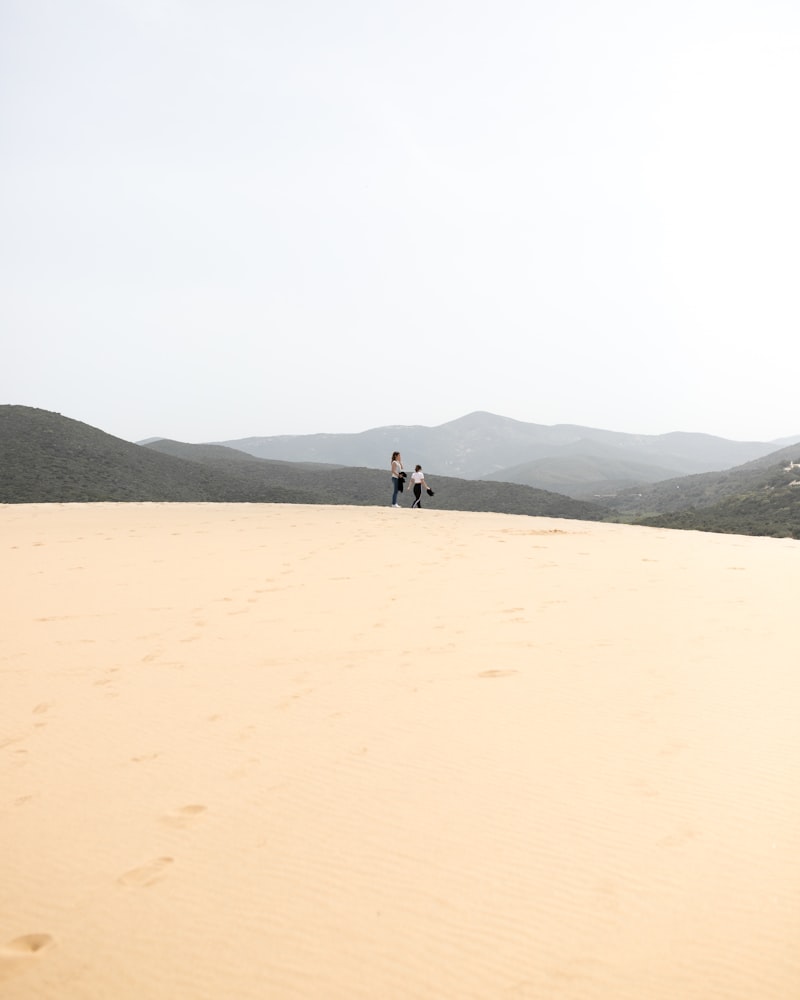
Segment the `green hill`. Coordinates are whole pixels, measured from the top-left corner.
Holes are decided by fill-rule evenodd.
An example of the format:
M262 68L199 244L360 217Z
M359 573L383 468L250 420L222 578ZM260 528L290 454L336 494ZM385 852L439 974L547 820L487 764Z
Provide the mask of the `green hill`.
M226 475L248 476L253 483L268 481L289 490L302 488L316 496L319 503L366 505L384 505L389 501L390 483L388 472L368 468L258 459L225 446L197 445L163 440L149 443L146 447L174 456L195 461ZM436 496L422 503L438 509L453 510L486 511L604 521L609 512L600 505L572 499L566 496L513 483L501 483L466 480L454 477L429 477ZM406 494L405 503L411 505Z
M53 412L21 406L0 405L0 503L122 501L233 502L383 505L389 502L390 485L388 473L372 469L263 460L223 446L186 444L161 440L138 446ZM440 509L489 511L602 521L608 513L602 506L515 484L473 482L438 476L433 484L437 494L428 504Z
M800 469L786 471L787 467L800 460L800 444L794 444L728 470L668 479L649 485L640 485L603 498L603 502L620 514L646 516L679 512L689 509L711 507L729 498L756 493L774 485L786 485L799 475Z
M547 457L524 463L483 478L521 483L537 488L551 490L581 499L587 499L603 503L608 495L612 496L630 487L665 479L675 474L675 470L628 460L612 456L609 448L604 455L597 455L576 453L568 457Z
M229 447L158 440L139 445L121 440L91 426L43 409L0 405L0 503L130 501L290 503L366 505L387 505L390 488L388 472L367 468L261 459ZM800 538L800 485L789 485L800 479L800 445L794 445L728 471L684 477L625 492L612 499L618 510L516 483L468 480L442 476L429 477L436 495L426 503L436 509L482 511L594 520L622 520L655 526Z
M651 526L764 536L785 537L800 539L800 487L777 485L759 491L730 497L713 506L697 509L692 509L638 519L637 523Z
M640 515L636 523L655 526L767 536L800 538L800 443L723 473L692 477L660 484L653 488L653 495L639 499L650 506L661 505L663 512Z
M128 501L172 501L229 502L248 500L262 502L317 502L312 495L266 484L255 490L252 483L202 464L166 455L114 437L86 424L50 411L21 406L2 405L0 409L0 503Z
M675 432L659 435L639 435L566 424L550 426L527 423L484 412L475 412L436 427L414 426L384 426L353 434L324 433L292 436L254 437L214 442L247 452L259 458L296 462L309 461L384 468L392 451L399 448L407 460L421 463L430 474L520 483L542 489L575 494L572 489L563 490L562 483L583 489L580 499L590 499L585 482L597 480L602 486L590 492L606 492L607 480L650 482L670 476L680 476L722 469L766 455L780 445L761 442L738 442L699 433ZM546 479L533 478L527 464L550 458ZM576 459L596 458L596 467L576 480Z

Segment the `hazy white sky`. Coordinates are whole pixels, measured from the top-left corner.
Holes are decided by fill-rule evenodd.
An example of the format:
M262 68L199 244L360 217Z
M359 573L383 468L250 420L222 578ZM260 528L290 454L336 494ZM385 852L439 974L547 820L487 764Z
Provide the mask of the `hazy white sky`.
M214 0L0 0L0 401L53 409L132 441L157 435L193 441L288 433L357 431L384 424L438 424L478 409L537 423L575 423L643 434L692 429L734 438L768 440L800 432L797 377L800 346L800 3L786 0Z

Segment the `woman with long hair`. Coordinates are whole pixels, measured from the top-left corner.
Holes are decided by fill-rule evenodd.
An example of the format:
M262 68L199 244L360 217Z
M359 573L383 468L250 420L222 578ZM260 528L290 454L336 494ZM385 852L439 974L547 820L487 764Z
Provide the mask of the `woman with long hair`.
M402 481L405 477L402 465L402 459L399 451L392 452L391 467L391 473L393 490L392 499L392 507L398 507L402 506L397 502L398 495L402 488Z

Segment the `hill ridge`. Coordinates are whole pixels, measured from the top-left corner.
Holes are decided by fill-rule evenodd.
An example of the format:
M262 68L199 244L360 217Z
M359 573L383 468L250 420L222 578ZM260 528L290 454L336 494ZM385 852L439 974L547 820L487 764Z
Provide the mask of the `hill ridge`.
M242 438L215 442L259 457L292 461L320 461L387 469L392 450L401 450L407 462L420 463L430 474L514 482L590 500L597 493L634 483L624 467L641 467L640 481L651 482L658 479L725 469L770 453L775 448L769 442L741 442L699 432L676 431L661 435L631 434L569 424L547 425L528 423L481 411L474 412L432 428L422 425L390 425L347 434L325 433ZM587 464L584 477L576 479L573 462L577 458L594 460L594 469ZM546 476L534 463L550 458Z
M15 405L0 406L0 503L122 501L243 502L379 505L389 504L389 473L370 469L318 463L291 463L261 459L216 445L192 445L160 439L147 445L131 444L94 427L50 411ZM436 505L440 509L480 510L593 520L604 519L608 512L601 506L515 484L481 484L439 476Z

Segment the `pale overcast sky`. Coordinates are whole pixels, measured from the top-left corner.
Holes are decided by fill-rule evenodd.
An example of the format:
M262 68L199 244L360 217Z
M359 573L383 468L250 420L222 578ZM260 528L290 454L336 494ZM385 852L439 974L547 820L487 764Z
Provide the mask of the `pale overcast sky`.
M385 424L438 424L481 409L537 424L576 423L628 432L703 431L733 438L768 440L799 433L798 378L800 336L800 3L789 0L215 0L0 0L0 401L53 409L132 441L156 435L196 442L259 435L357 431Z

